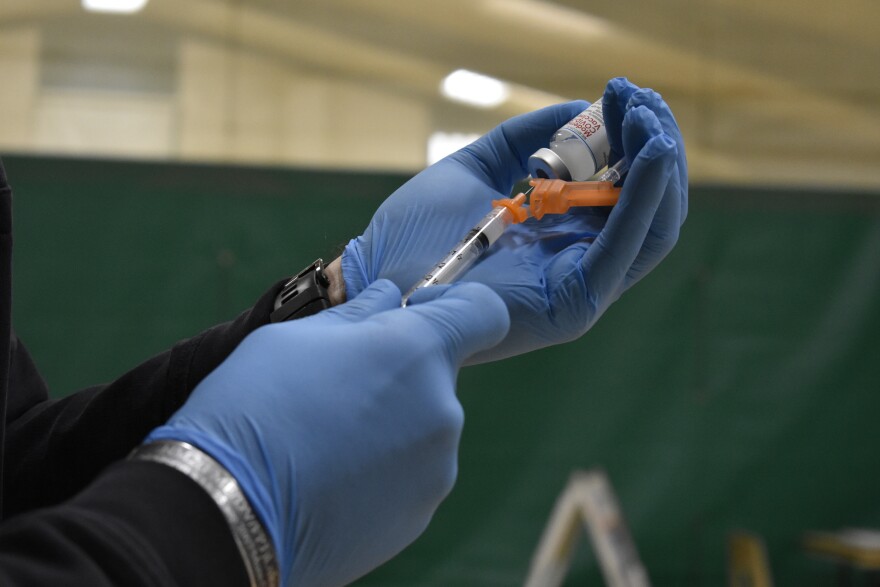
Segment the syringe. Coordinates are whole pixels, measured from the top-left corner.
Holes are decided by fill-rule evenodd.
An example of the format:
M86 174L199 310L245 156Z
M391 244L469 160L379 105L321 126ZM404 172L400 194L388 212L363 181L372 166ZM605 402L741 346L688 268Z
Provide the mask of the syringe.
M619 182L624 174L629 170L629 164L625 156L620 159L614 165L607 168L604 172L600 174L596 181L603 182L609 182L613 185Z
M533 187L526 192L511 198L492 201L493 209L457 243L455 247L403 296L401 305L405 307L413 293L419 289L434 285L452 283L473 266L476 262L498 239L510 224L522 222L529 217L529 211L522 207L528 194L535 186L543 183L549 185L557 182L562 184L552 204L544 201L539 203L539 211L536 216L540 219L544 213L565 212L572 205L612 205L616 202L619 189L613 187L628 170L627 159L623 158L604 172L594 182L563 182L559 180L534 180L530 182ZM578 192L586 187L590 188L590 192L566 199L564 191ZM544 189L537 188L543 194Z
M415 291L421 288L434 285L452 283L473 266L486 250L494 244L510 224L521 222L528 217L528 212L522 207L527 195L522 193L513 198L493 201L494 208L478 222L452 250L403 296L401 305L405 307Z
M614 186L629 169L625 157L603 172L595 181L577 182L571 182L558 179L533 179L529 182L532 187L531 192L529 209L530 215L540 221L545 214L565 214L571 207L590 206L612 206L617 203L621 189Z

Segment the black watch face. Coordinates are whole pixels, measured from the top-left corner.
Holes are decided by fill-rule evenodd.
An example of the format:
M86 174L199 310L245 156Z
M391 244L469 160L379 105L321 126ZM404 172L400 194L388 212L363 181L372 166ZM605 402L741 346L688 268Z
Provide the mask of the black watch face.
M328 288L329 280L324 272L322 260L318 260L291 279L284 287L275 302L275 309L270 315L270 321L274 323L308 316L330 307Z

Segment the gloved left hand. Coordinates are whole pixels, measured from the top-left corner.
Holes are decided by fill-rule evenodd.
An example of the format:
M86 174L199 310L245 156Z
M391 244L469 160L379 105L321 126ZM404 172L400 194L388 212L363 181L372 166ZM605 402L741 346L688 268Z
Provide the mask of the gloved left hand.
M183 407L162 427L152 432L146 441L168 439L189 442L217 459L236 479L273 540L285 585L340 585L356 579L399 552L423 531L436 508L451 488L457 472L457 450L463 422L462 409L455 395L455 380L462 361L475 352L495 345L506 333L509 323L505 304L488 288L479 284L460 284L426 291L412 307L400 308L400 291L390 281L380 280L349 302L308 318L265 326L251 333L217 369L199 384Z
M622 293L657 265L675 244L687 211L687 165L682 138L672 113L658 93L638 88L621 77L608 83L602 102L612 151L611 163L624 156L632 163L618 204L613 210L590 208L513 226L461 280L484 282L499 294L510 309L511 329L504 342L474 358L476 362L503 358L576 338L583 334ZM423 275L491 208L490 200L508 196L514 182L525 176L528 156L545 145L556 130L588 106L587 102L574 102L553 106L508 120L477 141L423 171L392 194L375 213L365 233L348 244L341 260L347 295L355 295L375 279L390 278L405 292Z

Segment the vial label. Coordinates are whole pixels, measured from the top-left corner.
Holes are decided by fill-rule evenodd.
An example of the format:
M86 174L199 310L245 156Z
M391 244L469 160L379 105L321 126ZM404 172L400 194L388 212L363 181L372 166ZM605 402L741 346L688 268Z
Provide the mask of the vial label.
M562 128L582 136L585 140L598 132L604 127L604 121L601 102L597 101L588 108L566 124Z

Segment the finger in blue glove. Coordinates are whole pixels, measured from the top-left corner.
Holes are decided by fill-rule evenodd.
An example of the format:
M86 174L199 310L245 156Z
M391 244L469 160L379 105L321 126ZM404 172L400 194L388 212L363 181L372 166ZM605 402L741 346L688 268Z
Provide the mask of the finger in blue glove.
M625 156L633 165L623 187L620 204L611 213L608 208L589 208L512 226L461 280L483 282L500 294L511 314L509 335L498 345L471 358L476 362L500 359L577 338L589 329L615 299L657 265L675 243L687 209L687 165L680 133L669 108L655 92L640 89L620 77L610 82L602 99L609 135L616 158ZM378 210L363 236L351 241L341 259L346 288L356 293L375 278L390 278L403 290L412 286L491 208L490 200L507 195L514 180L525 176L528 156L545 145L557 128L586 107L586 102L573 102L513 118L470 145L417 175L393 194ZM588 256L586 251L597 243L597 248Z
M340 585L351 581L394 556L422 532L454 482L463 415L453 387L462 360L502 340L509 325L508 311L498 296L481 284L457 284L431 293L435 298L400 309L400 290L392 282L380 279L352 301L312 317L263 327L248 336L226 361L200 383L185 405L162 427L152 432L147 440L174 439L192 443L217 459L237 480L274 541L285 585Z

